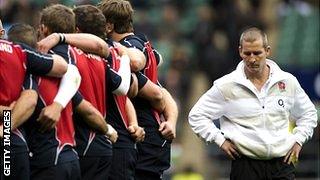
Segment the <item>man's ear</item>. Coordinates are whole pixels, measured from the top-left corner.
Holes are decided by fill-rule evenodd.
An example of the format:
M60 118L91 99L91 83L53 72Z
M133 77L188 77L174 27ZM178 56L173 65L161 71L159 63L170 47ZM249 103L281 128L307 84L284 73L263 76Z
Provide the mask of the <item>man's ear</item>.
M4 28L3 30L2 28L0 31L0 39L3 38L4 38L5 32Z
M267 46L266 49L266 53L267 57L270 55L271 51L271 47L269 46Z
M238 49L240 57L243 58L242 55L242 46L239 46Z
M76 28L76 33L81 33L80 29L77 27Z
M48 27L43 24L40 25L40 30L41 34L45 37L51 34L50 33L50 32Z
M114 24L110 23L106 23L106 30L107 34L111 33L114 29Z

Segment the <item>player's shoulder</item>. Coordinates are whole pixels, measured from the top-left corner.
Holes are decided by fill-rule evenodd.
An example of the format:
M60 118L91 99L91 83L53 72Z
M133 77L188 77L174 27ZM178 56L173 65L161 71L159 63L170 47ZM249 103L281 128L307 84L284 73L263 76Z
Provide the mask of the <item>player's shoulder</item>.
M220 86L226 84L233 83L234 81L235 73L234 71L221 77L214 81L214 84L218 86Z

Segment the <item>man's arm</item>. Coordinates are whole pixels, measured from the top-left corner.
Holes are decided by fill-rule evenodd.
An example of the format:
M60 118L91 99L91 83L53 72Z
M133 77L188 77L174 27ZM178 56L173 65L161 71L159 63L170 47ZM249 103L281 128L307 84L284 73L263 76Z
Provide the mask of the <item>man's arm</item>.
M171 140L175 138L176 136L176 125L178 117L178 108L176 103L170 94L166 89L162 88L163 95L165 103L165 107L163 113L164 117L166 121L162 122L160 125L159 130L163 136L164 137L169 140Z
M32 89L28 89L22 91L12 110L12 118L11 129L13 130L20 126L22 124L31 116L34 111L37 104L38 95L36 91Z
M113 126L108 125L103 117L99 111L94 107L93 107L91 103L83 99L80 103L80 104L76 106L75 111L81 116L82 116L86 123L92 128L103 134L104 134L110 139L112 143L115 143L118 137L117 132L111 127Z
M226 139L224 137L219 129L215 125L212 120L220 118L223 114L225 101L221 93L215 85L209 89L198 101L193 107L189 113L188 119L191 127L194 132L204 140L207 142L211 142L213 141L220 147Z
M130 64L131 70L134 72L138 72L145 68L146 62L146 58L144 54L139 49L135 48L127 48L127 52L130 59Z
M284 160L287 164L296 163L298 160L301 149L303 145L307 140L311 138L313 134L313 130L317 125L317 110L316 110L314 105L300 85L297 79L295 77L294 81L296 89L295 92L295 98L293 107L291 110L291 114L290 114L296 121L296 126L293 130L293 133L296 140L296 142L288 152L285 157Z
M145 99L149 101L152 107L159 112L163 112L165 108L165 101L163 95L162 88L155 84L149 80L147 80L147 81L143 87L138 91L138 96ZM139 77L138 79L138 84L139 82Z
M46 75L54 77L62 77L67 71L67 64L63 58L64 57L58 56L60 55L43 54L38 52L34 49L24 44L19 45L23 48L22 49L26 54L26 63L27 71L32 74L42 76L42 75Z
M129 122L128 130L130 134L135 140L137 142L141 142L143 141L145 137L145 133L144 129L139 126L138 124L136 112L132 103L128 97L126 101L126 107L125 105L126 112Z
M114 94L121 95L125 95L128 93L130 86L131 75L130 64L130 60L125 49L124 49L125 47L118 44L118 50L120 58L120 66L117 72L117 76L118 74L121 78L121 81L118 87L114 90L113 91Z
M131 84L128 92L127 95L129 98L133 98L133 97L137 96L138 92L138 81L136 76L135 73L131 73L131 80L130 84Z
M106 42L100 38L92 34L83 33L69 34L53 33L45 38L38 42L38 49L42 52L43 52L47 53L49 50L60 42L64 42L76 47L77 47L85 52L96 54L102 57L108 57L109 53L109 51L108 46Z
M61 111L65 108L68 103L77 91L80 85L81 79L80 73L79 72L76 66L69 64L67 73L61 79L57 95L55 96L54 101L53 103L43 108L37 120L41 125L42 123L41 130L44 131L54 127L58 121L59 120Z
M291 110L290 114L294 119L296 122L296 126L293 130L293 133L296 139L297 143L301 146L309 139L311 138L313 134L313 130L317 125L317 110L316 110L314 105L300 85L297 79L295 79L296 90L295 91L294 104Z
M46 74L47 76L56 77L62 77L67 71L68 67L66 62L63 57L62 57L58 55L52 55L53 60L53 64L51 70Z
M11 103L10 107L12 107L12 118L11 129L13 130L15 129L25 122L31 116L34 111L37 104L38 97L37 90L38 88L37 83L34 78L30 74L26 74L23 85L23 89L19 97L16 101Z

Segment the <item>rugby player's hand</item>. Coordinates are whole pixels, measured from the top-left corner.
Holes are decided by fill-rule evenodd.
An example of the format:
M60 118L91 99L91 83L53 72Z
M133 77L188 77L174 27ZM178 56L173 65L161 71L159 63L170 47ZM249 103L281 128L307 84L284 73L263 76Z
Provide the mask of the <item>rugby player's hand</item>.
M40 52L44 53L48 53L48 51L59 43L60 39L60 37L58 33L52 33L52 34L46 37L37 43L37 48Z
M113 143L115 143L117 141L118 137L117 131L110 125L109 124L107 125L108 129L106 135L109 140Z
M114 42L114 45L115 47L118 51L119 56L127 55L128 53L127 52L127 48L119 43L118 42Z
M164 138L168 140L174 140L172 139L176 138L176 129L174 124L170 123L170 121L165 121L161 123L159 129L159 130Z
M141 142L144 141L145 136L145 132L143 128L137 125L132 125L128 127L128 130L132 138L135 138L133 139L137 142Z
M285 157L283 162L289 164L293 163L294 164L298 162L299 154L302 148L298 143L295 143L292 147L287 153Z
M225 140L223 144L222 144L220 148L233 160L237 159L236 158L236 157L240 157L240 155L237 150L236 146L229 140Z
M37 120L40 124L40 131L43 132L44 132L51 129L55 127L58 122L60 118L61 112L63 110L63 106L60 104L56 102L53 102L52 104L43 108L40 114L38 119Z

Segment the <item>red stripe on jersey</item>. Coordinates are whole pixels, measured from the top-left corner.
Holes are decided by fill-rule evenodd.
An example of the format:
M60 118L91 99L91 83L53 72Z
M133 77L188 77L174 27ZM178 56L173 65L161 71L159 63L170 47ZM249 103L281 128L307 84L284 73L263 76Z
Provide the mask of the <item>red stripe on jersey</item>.
M126 101L127 96L125 95L113 95L115 99L116 104L119 112L121 116L121 118L127 128L129 126L129 122L128 117L126 111ZM120 67L120 57L117 52L117 49L110 47L109 49L112 55L112 69L115 69L113 70L118 71Z
M156 58L154 53L150 42L148 40L146 43L145 41L145 46L148 57L147 63L145 69L144 68L144 73L153 83L157 84L158 82L158 76L157 63Z
M2 105L9 106L11 102L17 100L20 95L22 88L23 82L25 77L26 69L25 62L26 64L26 54L22 50L22 48L18 45L14 45L10 42L1 39L0 44L0 104Z
M144 73L153 83L157 84L158 82L158 74L157 63L156 58L154 53L150 42L148 41L144 43L145 47L148 57L147 63L145 69L144 68ZM153 109L152 111L154 115L154 116L159 124L161 123L161 121L159 113L155 110Z
M68 145L75 146L75 142L74 137L75 132L72 118L73 110L71 102L69 102L62 112L59 120L55 127L56 131L56 139L59 143L58 149L58 153L56 154L59 154L62 149L65 145ZM48 105L52 104L55 97L58 91L59 86L60 82L60 79L56 78L46 77L42 77L38 87L39 93L42 99L46 105Z

